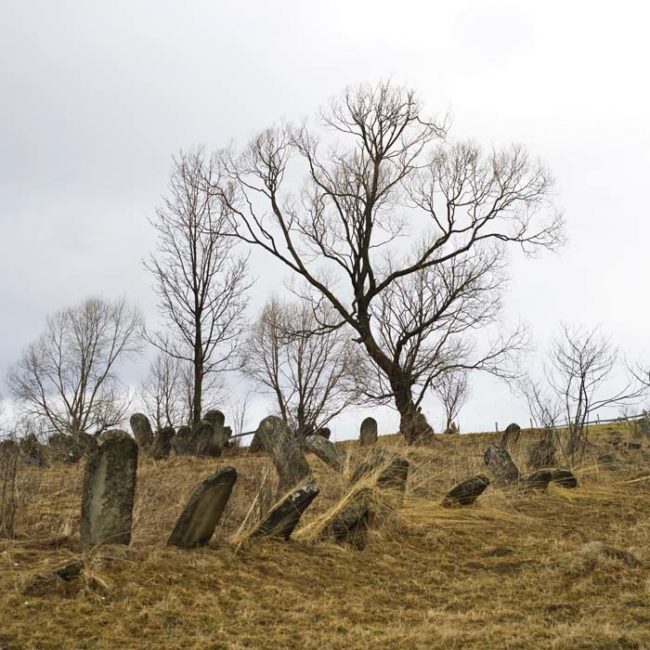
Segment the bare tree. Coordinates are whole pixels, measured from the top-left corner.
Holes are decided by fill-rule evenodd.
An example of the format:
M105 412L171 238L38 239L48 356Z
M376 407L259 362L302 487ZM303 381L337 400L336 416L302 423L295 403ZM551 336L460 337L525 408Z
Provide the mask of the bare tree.
M142 398L148 413L153 419L157 430L167 427L177 427L190 421L190 415L193 403L193 396L192 367L188 362L182 361L159 350L151 363L148 374L142 386Z
M599 409L610 407L623 407L637 403L645 395L646 388L633 377L615 389L610 386L619 364L619 352L610 339L600 333L598 327L590 330L562 325L560 334L553 343L547 362L544 366L544 377L548 388L545 392L538 383L529 380L527 390L528 398L536 416L546 428L558 429L560 415L566 419L564 425L568 432L566 444L562 444L561 436L557 436L564 455L573 463L582 458L588 444L588 425L590 420Z
M148 335L148 339L158 348L175 359L192 364L193 378L191 420L195 423L200 421L207 381L219 370L229 370L236 359L237 344L245 323L244 312L247 302L247 259L233 255L233 240L223 236L228 225L220 203L206 188L205 182L215 183L216 162L199 151L191 154L182 153L174 159L168 194L153 223L158 235L157 251L145 265L154 277L159 298L159 307L173 335L159 333Z
M122 419L128 404L115 372L119 361L140 350L141 313L123 300L112 302L96 298L89 298L78 305L60 311L48 318L45 331L39 339L28 347L16 365L9 371L8 382L11 391L22 407L25 414L44 421L49 432L54 432L77 435L83 432L98 431L118 424Z
M458 432L458 427L455 422L461 409L468 399L470 392L468 377L468 372L464 370L447 372L440 376L438 381L434 385L434 391L443 406L445 414L445 425L444 432L449 433Z
M247 344L244 368L245 373L274 396L281 417L302 437L312 434L317 428L324 426L347 407L356 401L359 394L358 383L359 355L348 334L342 329L331 329L318 333L319 324L311 306L306 302L288 303L273 297L263 309Z
M452 324L457 302L452 290L445 301L436 292L446 288L447 274L457 271L470 278L477 274L491 287L482 297L497 292L496 269L502 265L505 246L513 242L528 252L554 247L561 239L562 221L549 204L552 182L547 170L518 147L486 153L473 143L447 144L445 126L426 118L413 92L387 84L350 90L322 114L324 129L332 137L322 146L317 133L307 128L277 127L260 133L240 155L229 151L221 153L222 174L213 188L232 218L233 235L268 252L304 281L308 289L306 296L316 305L323 301L332 307L337 319L322 324L326 327L351 327L382 380L374 387L380 398L390 393L401 416L400 429L410 443L432 432L418 408L418 399L440 374L426 367L444 367L443 358L455 358L454 365L495 369L503 359L498 350L510 347L519 337L473 359L460 358L452 350L458 344L456 335L431 340L430 332L441 328L441 319ZM295 179L302 167L305 178L300 190L291 192L289 178ZM469 328L476 329L485 323L475 317ZM486 306L488 323L495 316ZM421 395L414 395L414 386L419 386ZM402 320L402 305L408 310ZM426 315L419 310L429 305Z

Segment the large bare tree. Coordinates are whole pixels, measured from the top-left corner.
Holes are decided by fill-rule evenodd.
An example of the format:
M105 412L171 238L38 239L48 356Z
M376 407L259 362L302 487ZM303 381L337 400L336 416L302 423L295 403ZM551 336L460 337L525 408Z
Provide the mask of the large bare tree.
M263 308L247 342L244 367L245 373L272 394L277 404L280 416L302 437L312 434L318 427L323 427L359 398L359 354L350 337L350 332L340 328L319 331L320 327L311 305L305 302L291 303L273 297Z
M113 302L90 297L78 305L61 310L48 318L45 331L35 342L28 346L21 358L9 372L8 383L12 394L19 402L26 414L46 423L46 431L77 435L83 432L96 432L118 424L124 416L128 404L116 373L118 362L139 349L142 318L138 310L131 307L123 300Z
M222 210L222 205L205 186L216 181L214 158L198 152L182 153L175 157L168 192L153 224L158 234L157 251L145 264L154 277L159 298L159 307L169 329L166 333L149 334L148 339L162 351L177 360L188 362L192 365L193 375L191 421L197 423L201 418L206 382L213 378L217 371L230 369L236 357L237 344L245 323L244 313L247 302L247 259L233 254L234 240L225 238L228 222Z
M464 360L448 350L458 345L456 335L432 341L431 331L440 332L440 320L453 321L458 302L446 287L447 276L457 270L470 279L477 273L490 286L507 244L514 244L528 252L554 247L562 237L562 220L550 203L552 180L546 168L517 146L485 153L475 143L447 143L445 125L426 118L414 92L387 83L350 90L321 114L322 134L306 126L270 128L256 136L242 152L224 151L221 155L222 170L213 189L231 216L234 235L270 254L303 280L313 303L324 301L333 307L338 319L323 325L351 327L381 378L378 394L387 386L401 417L400 430L411 443L432 431L419 410L414 385L424 390L437 376L429 368L442 366L441 358L455 357L454 365L496 369L501 358L498 352L517 343L519 336ZM473 316L471 330L482 326L481 319ZM482 292L485 301L500 288ZM436 295L440 289L448 293L448 300ZM486 306L487 321L492 322L494 315ZM302 171L302 184L295 183Z

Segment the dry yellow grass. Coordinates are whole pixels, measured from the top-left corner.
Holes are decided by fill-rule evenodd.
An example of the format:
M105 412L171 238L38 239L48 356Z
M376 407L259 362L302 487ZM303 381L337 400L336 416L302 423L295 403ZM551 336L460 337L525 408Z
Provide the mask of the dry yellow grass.
M622 452L632 469L626 473L605 471L592 453L576 471L582 485L575 491L552 486L546 493L521 494L489 488L472 508L448 510L438 503L455 482L483 470L481 453L492 435L452 436L430 449L406 447L397 436L381 439L381 446L408 457L412 466L406 498L377 493L383 506L366 548L361 552L317 541L315 532L349 494L349 483L313 457L308 458L322 490L290 542L247 541L242 523L248 513L250 522L269 506L276 479L270 463L263 455L215 460L176 458L156 463L143 458L139 471L132 546L105 546L80 555L76 550L82 466L57 466L41 470L26 467L21 473L17 539L0 541L0 648L363 648L650 648L650 444L645 440L643 449ZM190 492L217 466L234 465L240 474L225 516L208 548L188 551L165 547L165 542ZM86 567L80 578L69 583L36 578L73 559L82 559ZM597 437L601 450L608 448L609 432L604 427ZM356 459L360 452L353 442L345 446Z

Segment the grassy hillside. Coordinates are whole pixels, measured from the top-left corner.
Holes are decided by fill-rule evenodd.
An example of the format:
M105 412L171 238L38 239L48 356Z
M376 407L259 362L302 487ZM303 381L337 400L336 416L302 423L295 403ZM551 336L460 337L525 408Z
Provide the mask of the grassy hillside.
M365 551L358 551L314 540L316 526L347 493L348 483L312 456L308 458L322 490L290 542L246 540L246 529L272 501L275 475L267 457L242 455L217 460L178 458L155 462L142 457L139 470L133 537L130 547L105 546L80 555L76 550L82 465L21 469L17 540L0 540L0 649L33 648L553 648L650 648L650 442L644 439L642 448L615 452L629 467L610 472L597 461L597 452L612 451L611 439L630 435L604 427L596 433L597 447L575 471L581 486L573 491L552 485L547 492L526 494L489 488L472 508L450 509L441 508L438 501L455 482L484 470L481 453L494 434L446 437L431 449L407 448L397 436L380 439L380 444L408 457L412 465L405 502L379 494L383 506ZM165 542L192 489L218 466L234 465L240 475L225 516L208 548L190 551L167 548ZM86 566L80 578L66 582L47 578L48 571L79 557ZM522 468L526 437L513 455ZM346 444L354 460L361 453L353 442Z

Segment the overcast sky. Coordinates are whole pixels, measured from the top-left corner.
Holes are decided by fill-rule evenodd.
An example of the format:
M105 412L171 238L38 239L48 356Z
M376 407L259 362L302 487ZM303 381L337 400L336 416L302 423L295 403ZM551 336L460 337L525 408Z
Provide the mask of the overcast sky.
M150 321L156 318L155 298L141 260L155 246L149 220L166 186L172 153L203 143L210 149L245 140L256 131L283 117L294 121L311 114L347 86L390 78L415 88L430 113L453 113L452 137L471 137L487 146L520 142L548 163L557 181L557 200L567 219L568 246L560 253L529 261L514 256L506 305L510 318L528 321L538 347L544 349L560 322L600 324L631 359L649 359L647 285L650 268L648 207L645 192L650 179L650 41L647 35L650 12L642 2L542 2L337 0L265 2L174 1L0 1L0 300L3 310L0 344L0 375L43 328L46 314L91 295L124 296L141 306ZM527 408L501 384L486 378L474 380L472 398L460 418L464 431L482 430L513 420L528 421ZM253 294L256 305L283 276L279 268L259 279ZM395 431L398 419L390 409L378 411L381 432ZM335 423L340 436L357 427L356 413ZM439 428L440 412L429 402L424 408ZM250 410L253 421L266 407L259 400ZM129 379L135 382L141 363Z

